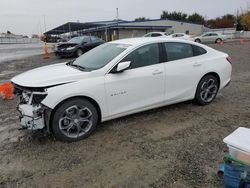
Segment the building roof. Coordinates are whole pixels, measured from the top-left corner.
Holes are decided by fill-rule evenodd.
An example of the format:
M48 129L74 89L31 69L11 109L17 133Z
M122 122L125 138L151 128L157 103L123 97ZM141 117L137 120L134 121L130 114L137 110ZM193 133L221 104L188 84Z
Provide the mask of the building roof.
M108 21L90 22L83 23L77 22L69 22L55 28L48 31L43 34L45 35L58 35L62 34L76 31L83 30L100 26L113 24L119 22L127 22L123 20L111 20L113 21Z
M113 29L121 28L142 29L163 29L170 28L173 26L161 25L157 25L159 24L152 25L152 22L167 21L173 21L191 24L200 25L202 24L200 24L190 23L192 22L181 21L170 19L150 19L152 20L134 21L116 20L106 21L88 22L84 23L74 22L69 22L64 24L44 33L46 35L59 35L65 33L73 32L76 31L80 31L83 33L98 31L102 31L103 30L112 28Z

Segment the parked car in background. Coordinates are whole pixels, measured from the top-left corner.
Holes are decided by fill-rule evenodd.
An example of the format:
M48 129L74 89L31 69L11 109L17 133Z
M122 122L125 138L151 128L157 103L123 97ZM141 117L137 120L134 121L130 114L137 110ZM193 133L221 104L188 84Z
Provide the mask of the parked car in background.
M227 38L226 36L215 32L209 32L205 33L200 36L195 37L194 40L195 42L202 43L209 43L207 42L219 43L226 40Z
M104 43L104 41L94 36L82 36L78 37L75 37L71 39L67 42L62 42L55 45L55 49L54 50L56 55L62 57L74 57L74 56L78 57L82 55L84 53Z
M87 137L94 131L98 123L135 113L158 107L194 99L199 105L208 105L215 99L218 92L224 88L230 83L231 77L232 66L228 55L204 45L185 40L171 39L163 37L157 37L155 38L137 38L113 41L99 46L89 51L75 60L68 62L47 66L32 70L17 76L12 79L18 101L17 109L20 113L21 125L23 129L37 130L40 129L51 132L60 140L69 141L76 141Z
M161 37L166 36L166 33L164 32L152 32L148 33L142 37Z
M166 35L166 37L173 38L181 39L185 40L194 41L194 38L190 35L188 35L184 33L173 33L175 34Z

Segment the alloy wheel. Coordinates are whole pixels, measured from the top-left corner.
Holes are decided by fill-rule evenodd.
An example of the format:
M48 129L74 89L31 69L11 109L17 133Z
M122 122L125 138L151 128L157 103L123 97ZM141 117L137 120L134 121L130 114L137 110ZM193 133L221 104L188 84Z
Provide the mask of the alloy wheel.
M218 87L215 80L211 78L207 80L202 83L201 87L200 98L206 103L210 103L215 97L217 93L218 89Z
M72 138L77 138L82 136L86 134L91 129L93 122L93 116L91 110L85 106L77 105L75 105L68 108L63 112L61 117L59 120L59 128L62 133L66 136Z

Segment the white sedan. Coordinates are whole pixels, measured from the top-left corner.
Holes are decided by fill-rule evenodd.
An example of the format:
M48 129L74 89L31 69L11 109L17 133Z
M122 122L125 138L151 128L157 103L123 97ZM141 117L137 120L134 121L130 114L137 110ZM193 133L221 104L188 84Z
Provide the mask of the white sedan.
M166 33L164 32L151 32L146 34L142 37L165 37L166 35Z
M216 97L217 93L228 85L231 79L232 66L228 55L204 45L184 40L160 38L138 38L114 41L102 45L86 53L74 61L47 66L35 69L14 77L12 81L15 89L15 93L18 98L18 110L20 114L21 125L23 129L35 130L40 129L53 133L56 138L66 141L76 141L88 137L94 130L98 123L135 113L171 104L194 99L199 105L206 105L212 102Z
M221 42L226 40L227 38L227 36L225 35L219 34L221 33L212 32L208 32L206 33L205 33L200 36L195 37L194 40L195 42L202 43L206 43L210 42L215 43L221 43Z
M167 37L173 38L186 40L193 41L194 41L194 37L193 39L191 36L184 33L176 33L172 34L165 36Z

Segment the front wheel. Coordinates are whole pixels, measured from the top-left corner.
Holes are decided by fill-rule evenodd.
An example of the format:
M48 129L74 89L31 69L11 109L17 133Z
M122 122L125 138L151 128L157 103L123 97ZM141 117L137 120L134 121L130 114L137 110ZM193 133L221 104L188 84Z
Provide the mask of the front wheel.
M208 76L203 77L199 83L197 89L195 97L196 102L201 105L207 105L211 103L216 97L219 89L219 82L217 78L215 76L211 75L206 75Z
M79 48L76 52L77 57L81 57L79 56L83 55L83 50Z
M52 118L52 130L54 134L55 137L60 140L65 141L71 142L80 140L88 137L95 129L98 123L98 114L96 109L93 104L88 101L88 100L80 98L74 98L76 99L71 99L63 103L57 107L55 112Z

